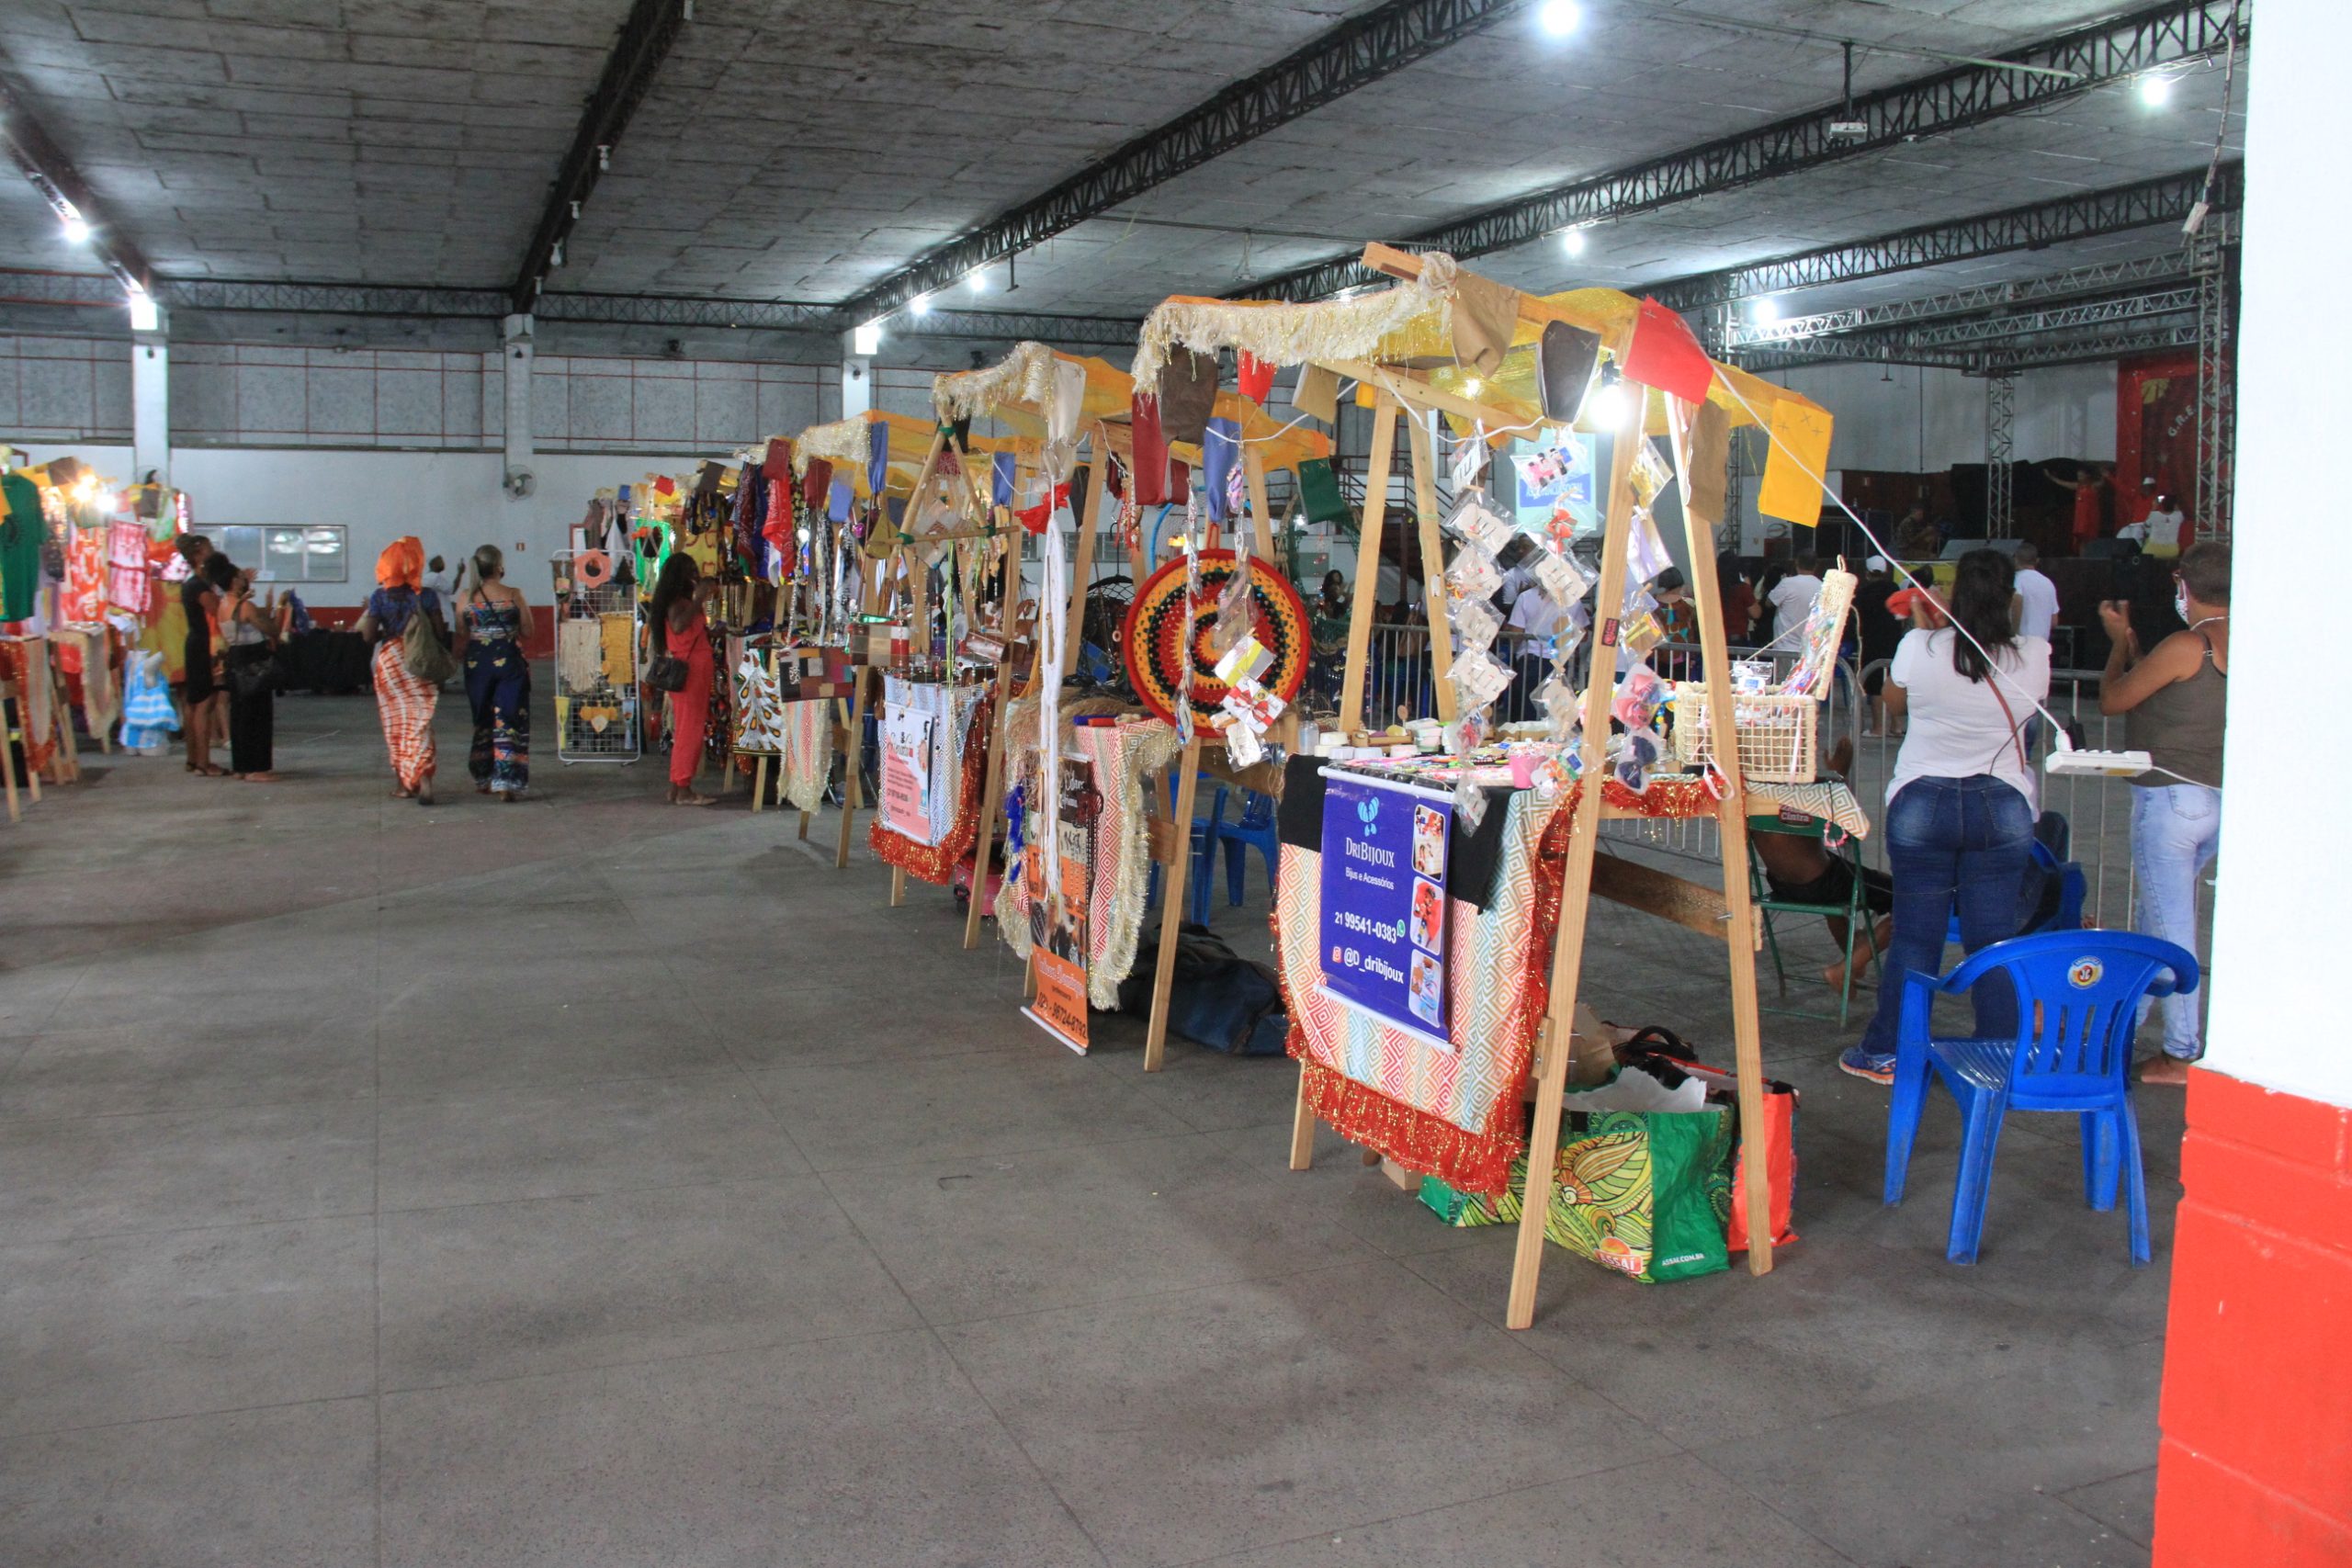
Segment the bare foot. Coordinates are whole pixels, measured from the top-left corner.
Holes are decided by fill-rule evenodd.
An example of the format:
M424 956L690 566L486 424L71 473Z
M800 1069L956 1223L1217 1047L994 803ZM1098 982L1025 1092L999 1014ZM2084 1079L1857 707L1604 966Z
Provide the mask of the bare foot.
M273 772L257 772L241 775L244 782L254 783L274 783L278 781L278 776Z
M2159 1055L2142 1068L2138 1076L2141 1083L2176 1086L2186 1086L2194 1063L2166 1055Z
M1830 988L1843 991L1847 987L1846 965L1842 963L1827 965L1822 972L1823 980ZM1865 979L1871 964L1867 953L1858 952L1855 956L1854 981L1858 984Z
M390 794L390 797L396 799L406 799L413 798L413 793L404 787L396 787Z
M707 796L688 789L674 795L671 804L684 807L707 807L714 804L713 797Z

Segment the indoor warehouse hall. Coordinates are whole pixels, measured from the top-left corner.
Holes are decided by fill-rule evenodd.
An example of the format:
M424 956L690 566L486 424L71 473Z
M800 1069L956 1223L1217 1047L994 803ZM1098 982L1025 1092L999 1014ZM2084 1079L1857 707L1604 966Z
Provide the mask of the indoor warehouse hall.
M2352 1568L2352 1379L2328 1352L2352 1302L2352 1058L2335 1043L2329 803L2352 762L2313 685L2313 584L2335 555L2323 455L2352 408L2312 353L2345 225L2327 204L2352 19L2295 0L1180 0L1125 11L1083 0L568 0L546 6L17 0L0 41L0 1565L33 1568L642 1568L1534 1564L1600 1568Z

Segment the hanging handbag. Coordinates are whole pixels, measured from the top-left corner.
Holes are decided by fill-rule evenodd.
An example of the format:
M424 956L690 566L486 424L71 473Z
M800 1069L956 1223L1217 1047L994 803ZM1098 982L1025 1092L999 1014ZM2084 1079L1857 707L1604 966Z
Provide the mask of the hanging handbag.
M435 687L457 673L458 665L432 616L419 599L413 609L401 636L403 664L411 677Z
M642 678L644 684L651 689L673 694L682 692L686 685L689 672L686 660L664 651L655 653L648 664Z

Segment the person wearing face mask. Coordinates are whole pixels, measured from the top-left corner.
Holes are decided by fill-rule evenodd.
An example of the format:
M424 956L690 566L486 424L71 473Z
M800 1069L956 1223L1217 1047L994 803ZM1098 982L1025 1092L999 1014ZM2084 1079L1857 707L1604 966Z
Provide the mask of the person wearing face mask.
M2124 603L2103 601L2098 611L2111 642L2099 695L2102 713L2127 716L2127 749L2149 752L2153 767L2132 780L2132 852L2138 896L2136 929L2195 953L2198 944L2197 883L2217 854L2229 638L2230 558L2223 546L2195 545L2179 558L2174 605L2188 626L2143 656ZM2165 997L2163 1055L2142 1072L2143 1082L2185 1083L2188 1067L2203 1051L2198 994Z

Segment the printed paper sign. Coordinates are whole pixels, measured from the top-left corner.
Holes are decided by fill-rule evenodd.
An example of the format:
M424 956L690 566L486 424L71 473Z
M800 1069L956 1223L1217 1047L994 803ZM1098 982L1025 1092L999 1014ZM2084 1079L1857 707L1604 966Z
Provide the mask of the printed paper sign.
M1083 1055L1089 1049L1088 964L1090 953L1092 838L1098 798L1093 792L1091 761L1081 758L1065 758L1058 844L1061 886L1055 897L1046 897L1043 841L1030 843L1023 853L1023 874L1028 882L1036 996L1023 1013L1072 1050Z
M1367 778L1328 774L1322 835L1320 937L1327 992L1451 1054L1446 1006L1447 856L1453 801Z
M929 807L929 783L935 716L887 705L882 725L881 813L886 828L922 845L933 841Z

